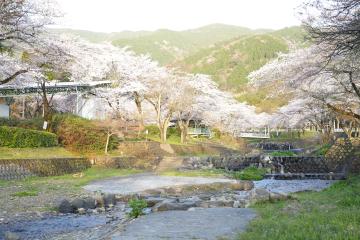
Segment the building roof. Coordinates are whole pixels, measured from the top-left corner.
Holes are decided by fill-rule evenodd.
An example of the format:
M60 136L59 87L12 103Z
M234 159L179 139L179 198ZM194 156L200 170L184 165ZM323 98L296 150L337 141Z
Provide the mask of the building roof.
M84 82L59 82L53 81L46 84L46 89L47 93L58 93L63 92L67 93L76 92L81 92L88 91L95 88L103 87L107 87L111 85L111 81L95 81L83 83ZM13 86L15 85L9 86L10 85L2 86L0 84L0 97L7 97L25 95L29 95L38 93L42 90L39 84L30 84L26 86Z

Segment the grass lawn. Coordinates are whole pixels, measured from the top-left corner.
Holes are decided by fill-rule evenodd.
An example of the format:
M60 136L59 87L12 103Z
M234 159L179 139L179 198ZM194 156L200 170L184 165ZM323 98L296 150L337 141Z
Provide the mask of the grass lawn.
M143 172L141 170L131 169L118 169L98 167L92 167L80 173L72 174L68 174L60 176L42 177L33 177L27 178L23 180L9 181L0 181L0 186L7 186L15 184L19 184L26 188L31 187L29 188L36 189L39 187L45 186L45 185L50 187L50 191L52 189L51 185L55 185L60 186L64 185L68 188L79 188L94 180L98 180L113 177L120 176L124 176Z
M286 201L281 201L273 203L267 203L257 204L254 206L260 216L250 224L246 232L242 234L237 238L241 240L265 239L282 240L304 239L308 240L337 239L351 240L360 239L360 176L356 176L344 181L339 182L327 189L321 192L311 192L295 194L295 199Z
M64 148L60 147L38 148L14 148L0 147L0 159L12 159L33 158L50 158L71 157L78 157L81 155L69 151Z

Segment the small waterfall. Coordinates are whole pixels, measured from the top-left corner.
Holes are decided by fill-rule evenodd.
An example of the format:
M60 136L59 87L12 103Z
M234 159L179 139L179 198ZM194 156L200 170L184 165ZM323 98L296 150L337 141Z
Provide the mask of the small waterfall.
M281 163L280 165L280 173L283 174L284 174L284 167Z

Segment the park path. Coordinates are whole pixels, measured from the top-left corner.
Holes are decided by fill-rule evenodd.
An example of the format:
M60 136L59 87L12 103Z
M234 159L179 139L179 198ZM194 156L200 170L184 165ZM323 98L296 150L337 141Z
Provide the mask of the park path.
M168 239L181 240L198 239L205 240L228 239L232 239L245 230L248 224L256 215L254 210L246 208L210 208L206 209L198 209L191 211L173 211L159 212L144 216L136 219L126 227L124 231L115 234L110 237L113 240L153 240Z

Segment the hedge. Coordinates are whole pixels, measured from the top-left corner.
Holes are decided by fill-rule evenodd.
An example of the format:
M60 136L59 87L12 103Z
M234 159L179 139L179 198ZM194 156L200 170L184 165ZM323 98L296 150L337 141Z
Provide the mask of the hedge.
M23 119L14 119L0 118L0 126L16 127L29 129L38 130L42 130L44 120L41 118Z
M35 130L14 127L0 126L0 146L6 147L17 148L23 148L30 147L28 148L41 147L50 147L57 146L58 144L57 136L55 134L47 132Z
M57 134L59 138L60 143L65 146L75 151L86 152L91 152L104 151L105 146L107 137L107 134L104 128L102 127L94 121L90 120L77 116L69 114L57 114L53 116L50 126L51 131ZM109 150L117 149L118 141L117 137L114 134L110 139L109 146Z

